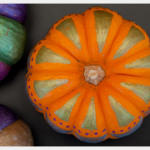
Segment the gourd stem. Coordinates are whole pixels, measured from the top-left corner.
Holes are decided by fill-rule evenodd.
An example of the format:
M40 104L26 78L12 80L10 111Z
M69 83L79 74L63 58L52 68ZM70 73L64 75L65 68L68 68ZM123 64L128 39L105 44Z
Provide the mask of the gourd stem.
M87 65L89 66L84 66L84 73L85 81L96 86L102 81L105 76L105 72L101 66L97 65Z

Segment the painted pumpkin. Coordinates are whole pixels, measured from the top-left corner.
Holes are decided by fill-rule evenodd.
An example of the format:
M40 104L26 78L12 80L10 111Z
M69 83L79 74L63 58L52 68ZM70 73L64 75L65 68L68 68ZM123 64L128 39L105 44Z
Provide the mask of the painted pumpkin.
M44 39L37 44L32 51L29 58L27 84L28 91L31 101L38 111L43 113L46 120L52 128L61 133L72 134L81 141L94 143L102 141L110 138L114 139L123 137L129 135L139 128L144 118L150 111L150 57L149 38L145 31L141 27L130 21L124 19L115 12L105 8L97 7L89 9L82 14L75 14L66 16L54 24Z
M23 121L19 119L18 118L9 108L1 104L0 105L0 146L32 146L33 144L33 140L32 135L30 129L27 124Z
M14 64L18 61L19 61L22 56L24 51L24 47L26 38L26 31L24 27L19 22L22 22L24 20L25 16L25 5L21 4L0 4L0 80L4 79L4 78L8 73L10 70L10 66ZM18 22L16 21L20 21Z

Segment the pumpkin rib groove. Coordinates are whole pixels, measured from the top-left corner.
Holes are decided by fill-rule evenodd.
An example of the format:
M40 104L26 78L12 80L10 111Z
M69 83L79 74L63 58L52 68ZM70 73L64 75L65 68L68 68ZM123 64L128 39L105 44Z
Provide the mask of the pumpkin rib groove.
M97 129L89 129L90 125L88 128L82 127L84 122L85 122L87 112L86 114L86 112L87 111L88 113L89 109L89 106L91 102L91 96L93 95L93 96L95 100L94 101L94 105L96 105L96 101L99 102L99 99L97 99L98 97L96 98L96 100L94 95L98 93L94 92L93 90L93 87L89 86L87 86L86 89L85 94L86 94L83 100L82 101L81 105L83 105L87 108L82 108L81 107L79 108L77 116L80 116L75 121L74 125L77 126L79 126L79 130L82 132L78 134L80 134L84 137L83 133L84 135L84 133L88 133L89 135L88 139L89 138L91 138L90 131L92 135L92 132L98 132L101 136L102 132L101 134L102 131L100 131L104 129L103 128L99 129L101 127L97 126ZM100 118L99 119L97 115L95 116L96 118L96 123L97 125L97 121L102 118ZM97 109L95 107L95 112L96 114L98 113ZM74 136L76 136L75 133L77 134L79 133L75 132L74 131ZM78 122L81 121L82 119L82 126L81 123ZM93 94L92 95L93 91L95 94ZM102 133L105 134L106 136L106 133ZM85 109L87 110L85 112ZM89 120L88 123L90 123ZM95 135L97 135L96 133ZM78 115L79 114L81 115Z
M68 52L70 51L68 51L63 47L57 43L56 44L53 40L53 43L58 45L58 47L60 47L62 49L71 56L78 62L82 62L76 57L78 56L75 56L70 53Z
M54 52L69 60L71 63L71 64L74 63L72 64L78 63L77 59L63 48L61 47L58 46L60 45L56 45L53 41L49 41L49 43L47 42L43 42L44 45L41 44L38 49L38 53L36 54L36 58L38 54L42 47L44 47L44 46L48 49L49 49ZM33 50L32 55L34 55L34 51ZM33 48L36 49L36 48L37 47Z
M46 105L50 105L51 104L59 99L63 98L63 97L72 92L80 87L85 83L83 82L81 83L79 84L81 85L75 86L69 91L61 96L57 98L54 99L56 100L52 99L54 100L50 102L50 101L46 103ZM42 99L44 101L46 101L47 98L43 97L41 100L42 103ZM46 95L49 97L48 94L49 96L50 92ZM53 92L55 90L54 88ZM68 81L68 83L69 83L69 82ZM60 87L61 87L61 86L60 85ZM58 86L58 88L59 88L59 87ZM43 103L44 103L44 102L43 101Z
M53 44L55 46L60 47L66 54L67 52L67 56L68 55L71 57L77 62L79 61L75 56L68 52L65 48L61 47L62 46L58 44L53 41L51 41L50 44L47 42L47 45Z
M106 124L108 124L109 128L109 136L110 134L109 138L117 138L111 134L117 132L117 135L121 135L122 131L124 133L122 134L128 133L129 129L130 129L134 128L136 125L138 120L139 123L140 120L138 119L143 118L143 114L139 110L134 104L129 102L128 103L124 103L126 102L124 101L128 99L123 97L122 96L117 90L113 88L107 83L106 85L105 83L105 87L103 90L101 86L101 88L103 91L103 92L107 89L111 89L110 94L107 90L105 97L106 97L112 94L112 97L116 99L115 100L119 103L130 113L136 118L127 125L122 127L118 125L118 120L115 113L112 109L112 106L111 109L109 107L111 106L104 106L107 111L105 111L105 117L108 117ZM103 105L106 105L106 103L109 103L105 101L107 100L103 100ZM112 126L112 122L113 120L114 124ZM119 134L117 130L121 131L120 132ZM118 129L115 129L115 125L116 127ZM128 127L129 127L131 128L128 129ZM113 115L112 113L113 111ZM122 117L124 117L123 115Z
M140 109L136 106L137 105L128 100L128 98L125 94L121 93L120 92L118 89L111 86L114 90L116 90L121 96L123 94L125 98L126 96L126 100L129 101L127 102L133 104L139 112L141 112ZM142 117L143 117L143 116L142 115Z
M117 17L119 21L120 18L120 23L117 23L117 31L115 31L115 35L114 33L112 41L111 41L108 43L112 42L111 43L108 50L106 51L105 49L105 54L103 59L105 60L107 58L105 58L109 52L109 49L111 49L113 42L114 44L114 39L115 39L119 31L119 30L121 27L124 21L124 19L117 13L113 11L111 11L109 12L113 14L113 16L111 21L111 25L113 21L114 23L115 18L117 21ZM106 44L108 38L110 38L110 30L112 33L112 28L111 30L112 26L112 24L109 29L105 44ZM116 29L116 26L115 27ZM103 51L102 52L103 54Z
M147 76L147 73L140 75L132 75L134 74L122 73L114 72L109 75L120 75L124 76L125 74L125 76L138 77L150 77L150 76Z
M121 73L115 73L111 75L120 75L125 76L123 75L136 77L141 77L141 76L129 74Z
M50 68L44 69L43 69L38 68L42 66L41 65L36 65L36 68L28 70L29 74L33 72L37 74L40 73L41 73L41 71L45 74L46 74L46 73L51 75L52 74L53 76L53 73L60 73L60 75L74 73L72 74L76 74L75 75L80 73L81 74L83 72L82 69L83 71L82 67L77 70L71 70L71 69L76 66L70 66L66 69L63 70L63 68L61 69L58 68L54 69L48 69ZM48 64L45 64L47 63L43 64L43 66ZM78 73L76 73L76 71L80 72ZM37 69L41 69L40 70L39 70ZM63 65L62 67L64 67Z
M87 93L83 99L81 105L82 105L88 96L89 91L91 91L91 87L89 86L87 86L86 89ZM81 110L82 109L84 109L80 107L78 110L77 116ZM84 86L86 84L85 82ZM90 88L87 88L88 87ZM85 93L86 93L86 92L85 91ZM75 121L76 121L76 120L75 119ZM75 123L74 122L74 124L75 124Z
M137 52L141 51L141 49L145 49L149 47L149 38L145 31L144 31L144 29L142 29L139 25L136 25L135 23L132 22L127 20L124 20L124 23L122 25L120 29L120 31L122 31L122 32L118 32L118 35L116 36L116 39L114 41L111 48L111 47L109 55L107 56L107 62L110 62L110 63L114 61L115 62L119 61L120 60L124 59L124 58L127 58L134 54ZM142 40L136 43L133 46L129 48L129 50L124 54L118 58L115 59L113 58L121 45L122 46L124 39L128 36L128 34L132 26L136 27L140 32L143 33L143 35L144 35L145 39ZM119 43L120 41L119 37L121 37L122 38L122 35L120 35L121 33L126 35L123 35L124 38L121 41L120 45L117 45L117 43ZM122 33L123 32L123 30L125 30L127 33L125 34L125 33ZM124 27L125 29L122 29ZM118 46L116 47L116 45ZM129 28L129 27L131 27ZM126 30L128 30L126 31ZM124 26L125 26L125 27ZM127 28L127 29L126 28ZM126 30L125 30L126 29ZM127 31L128 31L128 32ZM125 36L125 37L124 36Z
M93 12L95 11L99 11L98 10L111 13L114 17L115 15L115 19L117 19L117 17L121 17L119 19L123 18L117 13L108 9L105 9L101 7L97 8L94 7L89 10L87 10L83 13L84 15L84 19L85 17L84 21L85 19L87 23L88 19L87 21L86 18L88 18L91 12L92 16L93 16ZM99 51L98 53L96 49L93 50L95 50L93 55L96 55L94 57L99 60L99 59L103 59L102 54L99 53ZM90 33L91 31L94 35L93 39L94 38L96 35L95 26L94 24L94 29L92 30L94 30L94 33L91 30L89 33L90 34ZM90 38L91 35L90 35L89 36L90 39L86 42L88 42L92 40L92 38ZM94 18L90 16L90 19L92 19ZM108 31L107 39L108 38L108 34L110 36ZM91 42L96 43L94 42L95 40L95 39ZM105 44L106 46L106 41L108 40L106 39ZM111 28L110 26L109 30L110 32L110 28ZM92 45L91 50L93 47ZM93 27L93 25L91 26ZM89 28L90 29L90 25ZM111 42L112 44L112 41ZM103 51L102 52L103 54ZM99 56L96 56L97 55Z
M88 52L90 52L89 48L88 37L86 29L84 16L82 12L83 23L85 32L86 42L88 54L89 55L91 54ZM91 58L90 57L90 59L91 59Z
M109 139L112 137L110 133L108 132L110 131L109 126L106 120L107 120L105 114L104 106L102 104L102 100L101 101L100 101L103 114L105 122L105 127L106 125L105 129L106 128L108 140ZM99 92L99 93L100 94L96 93L98 94L100 100L101 99L103 99L102 98L101 94L102 96L101 92ZM100 91L102 89L99 87L98 87L97 91L98 93L98 90ZM104 84L104 83L103 82L103 84Z
M105 122L105 126L108 139L109 138L108 127L104 113L104 111L101 101L101 96L100 98L101 92L98 92L98 87L96 90L97 95L99 99L99 102L101 106L102 111L104 118Z
M85 99L83 95L87 96L86 95L86 91L88 94L89 89L86 89L83 94L82 96L83 96L81 101L80 106L83 104L84 100ZM76 113L77 117L78 116L80 111L81 111L81 107L79 107L77 112ZM76 124L76 120L75 119L72 123L72 125L77 126ZM73 128L74 135L76 132ZM82 85L82 87L86 86L84 85L86 84Z
M63 46L63 48L62 45L59 42L54 41L54 39L51 38L53 33L54 34L53 32L55 32L57 25L58 25L63 22L64 20L72 17L73 20L75 20L75 17L78 17L79 20L79 17L82 17L82 15L81 14L71 14L71 15L68 15L61 19L59 21L55 23L49 34L50 37L49 37L49 40L53 41L55 44L59 45L60 47L62 47L63 49L66 50L69 54L73 55L76 58L77 61L83 62L83 60L80 60L78 58L82 57L82 55L81 54L78 55L77 53L79 52L77 48L72 42L72 41L69 40L66 36L63 35L62 32L61 34L64 38L68 39L68 40L73 44L72 46L74 47L74 49L76 49L76 52L77 52L75 56L75 52L74 55L67 50L66 47ZM80 39L80 43L82 47L83 44L85 45L86 44L81 42L81 39ZM86 52L87 51L87 48L88 48L87 45L86 45L86 51L84 50L84 52ZM78 29L77 31L79 35ZM83 49L81 48L82 51ZM80 36L79 37L80 38ZM84 54L85 55L85 53ZM86 56L88 56L86 55ZM79 56L81 56L79 57ZM75 22L74 22L75 23ZM76 26L75 27L76 27ZM86 40L85 41L86 41ZM73 45L74 45L74 46ZM85 48L84 48L85 49ZM83 52L82 53L83 53Z
M111 44L110 49L111 50L114 42L119 33L121 28L123 25L125 21L123 18L122 23L118 29L118 30ZM104 58L106 61L108 56L110 52L111 51L107 51L107 52L104 57Z
M61 100L62 99L66 97L67 95L76 91L82 87L83 86L85 85L82 85L76 89L73 90L69 92L65 95L63 97L59 98ZM73 125L75 125L74 122L75 120L70 124L67 125L72 127L71 131L72 129L71 133L69 133L67 134L76 133L75 129L73 129ZM54 105L52 104L57 103L60 101L58 100L59 101L55 101L55 102L49 105ZM45 110L42 111L42 112L45 117L44 113L45 115ZM81 94L87 94L85 92L85 91ZM83 95L82 96L82 100L80 100L83 101ZM77 98L79 99L79 98L81 95ZM79 104L81 105L82 103L82 102ZM75 107L75 106L74 105L74 107ZM80 108L79 107L79 109L80 109ZM79 110L78 109L78 111L79 111ZM71 113L72 113L72 112L71 111Z
M129 64L135 61L146 57L150 55L150 53L149 48L147 49L139 51L137 54L132 55L126 59L117 63L118 64L120 65L115 65L116 63L116 62L109 66L108 70L111 70L115 73L113 74L118 74L122 75L121 74L129 76L145 77L150 77L149 75L150 69L150 68L138 67L128 68L130 69L126 68L125 69L125 65ZM116 67L113 67L113 69L111 69L113 65L114 66Z
M68 56L72 58L74 63L79 63L78 59L70 53L65 49L58 44L51 40L47 40L49 41L47 43L44 39L40 41L39 40L40 46L39 45L35 46L30 57L31 58L32 58L34 54L34 50L36 50L38 46L38 50L37 50L39 53L40 50L43 46L45 43L48 47L51 46L52 46L56 48L58 47L58 48L62 50L60 51L62 51L68 55ZM56 51L52 50L53 51L57 53ZM38 53L35 55L37 56ZM49 49L51 49L50 47ZM72 60L71 61L72 63Z
M106 116L104 112L105 112L104 107L102 103L102 97L103 99L102 94L98 93L100 94L98 94L101 100L101 104L104 117L105 121L105 125L107 130L108 135L108 139L111 138L111 134L109 133L110 131L109 126L107 121ZM101 88L99 86L98 90L100 91Z
M88 45L87 39L88 35L87 37L87 31L86 31L84 18L82 14L79 14L81 18L84 31L83 33L84 35L85 40L83 41L81 41L82 37L81 39L80 34L79 36L80 40L81 46L84 45L85 45L84 48L80 49L83 51L81 51L82 55L81 53L80 57L84 56L83 60L81 62L83 63L91 61L89 60L91 59L89 53L90 55L89 51L90 52ZM77 29L77 24L75 24L75 25ZM77 30L78 32L79 33L79 30ZM73 20L75 20L74 18Z
M85 11L86 12L82 13L83 22L85 31L86 43L88 50L88 55L90 56L90 52L88 38L87 29L86 28L85 19L83 14L87 12ZM91 57L90 57L90 61L91 61ZM85 63L84 62L84 64L85 64Z
M140 109L141 112L146 111L148 111L150 104L150 103L148 104L146 103L142 97L139 97L141 96L132 91L132 89L129 89L125 87L120 84L120 89L123 89L119 91L122 93L129 93L127 94L131 96L131 99L129 96L129 99L133 101L134 105L138 105L140 106L136 106ZM121 83L124 82L122 83L126 82L124 83L130 83L143 85L150 86L149 78L150 80L150 78L140 77L141 78L137 77L133 76L134 77L128 77L128 79L126 79L126 76L120 76L120 77L118 76L120 80L119 82ZM127 95L125 94L124 94L125 96ZM138 100L138 104L137 102ZM141 106L143 107L140 107Z
M90 15L88 14L88 10L87 11L86 11L83 13L82 13L84 25L85 32L86 38L86 42L88 49L88 53L90 58L90 62L93 61L93 56L94 58L93 53L92 51L94 50L90 48L90 42L91 42L88 37L89 37L88 33L89 35L87 28L87 24L86 15ZM91 11L93 14L92 10L90 10L89 11ZM90 17L90 19L91 19L91 18ZM89 21L89 20L88 19L88 21ZM91 26L91 28L92 28L92 27ZM93 28L93 30L94 30L94 29ZM94 48L94 47L93 46L93 48Z
M79 93L80 90L80 94L79 97L77 99L78 102L80 98L80 101L79 104L77 104L78 106L81 105L85 93L85 91L83 91L83 89L81 89L81 87L79 87L78 89L76 89L74 91L72 91L66 95L61 98L59 100L49 105L49 111L46 111L51 114L54 113L59 118L55 113L56 110L58 110L63 107L62 106L64 106L64 105L62 105L64 103L65 105L68 102L72 99L69 98L69 99L67 98L69 96L69 97L73 98L74 96L77 95L77 93ZM74 113L74 112L77 114L78 111L76 110L77 109L76 103L74 105L71 111L70 116L68 121L66 121L67 125L71 127L71 130L75 130L72 128L74 124L73 116L75 116L75 114L73 114L73 116L71 116L73 112ZM65 120L63 120L61 118L59 120L61 120L62 123L64 122L65 123ZM63 103L61 104L61 107L59 106L60 108L58 108L58 106L60 103ZM66 102L62 102L65 101L66 97L68 100ZM81 92L80 89L82 90ZM75 110L74 108L76 108ZM55 108L56 107L56 108ZM79 107L78 107L79 108ZM76 112L75 111L76 111ZM57 118L56 118L57 119ZM71 119L71 120L70 120ZM57 122L56 122L57 123Z
M46 71L44 73L44 70L39 70L41 71L34 71L34 73L32 73L32 75L34 78L34 80L38 80L42 78L41 77L43 77L43 79L39 81L54 79L64 79L69 77L69 79L73 79L71 80L76 79L83 78L81 75L73 72L65 72L67 71L60 73L62 72L56 72L50 73ZM37 77L37 73L39 76L39 77ZM33 72L32 70L31 72ZM31 74L30 72L29 74ZM70 75L71 73L71 77Z
M140 54L138 55L142 54L143 56L143 52L147 53L146 52L149 54L150 54L149 49L149 47L148 47L146 48L145 48L141 50L140 50L137 52L133 54L128 57L122 59L114 62L109 62L106 64L110 66L109 67L115 66L119 66L115 64L118 64L119 62L119 65L122 64L122 61L124 64L124 61L129 61L127 60L134 59L132 58L136 56L134 55L136 55ZM142 57L141 56L141 58L142 58ZM137 59L137 58L136 57L136 59Z
M55 101L51 103L51 104L50 103L45 106L43 106L42 100L43 98L39 100L40 99L36 99L36 101L37 102L34 104L38 106L38 104L36 104L37 103L39 103L42 105L43 109L39 111L38 109L39 112L44 114L46 109L45 107L49 107L49 105L51 105L53 103L54 103L59 99L61 99L66 96L70 93L74 91L76 89L72 89L71 91L60 97L56 99L55 100ZM80 86L81 88L81 85L75 88L78 89ZM31 93L29 91L28 89L28 93Z
M130 103L135 106L137 110L140 112L141 112L140 108L137 107L139 106L136 106L137 105L129 100L128 99L128 98L131 99L125 95L127 94L122 94L125 92L120 92L122 91L118 90L118 88L116 88L111 84L107 83L105 83L109 86L121 95L123 95L123 96L127 98L125 99L129 102L127 103Z
M67 97L67 95L68 95L77 91L79 91L77 90L84 86L84 83L82 83L82 84L69 92L56 100L53 102L47 105L49 105L50 106L59 102L60 101L62 101L60 100L64 98Z
M109 48L109 49L113 49L111 48L115 40L118 35L120 29L124 23L125 20L122 18L122 22L117 30L116 35L115 33L114 39L113 39ZM107 56L109 55L110 51L108 50L105 54L103 59L106 60L107 60ZM118 15L120 16L119 13ZM109 30L110 30L110 29L109 28ZM107 40L107 39L106 38L106 40Z
M29 93L29 96L31 94L31 95L34 95L32 97L34 102L34 98L36 99L37 102L36 103L41 103L43 107L43 102L41 100L39 100L39 98L37 98L37 96L35 97L35 95L34 92L30 93L30 90L32 89L31 83L30 82L32 81L29 81L27 83L30 83L30 84L27 84L28 87L30 87L30 88L28 88L28 93ZM79 79L75 79L74 83L73 81L68 81L71 82L71 84L74 84L72 86L73 89L71 91L74 90L76 88L80 87L84 83L84 81L82 81L82 80L80 81ZM29 79L26 80L29 80L30 79L30 80L33 80L33 76L34 74L32 74L31 76L29 76ZM80 85L76 85L80 81ZM56 94L56 91L55 91ZM43 98L42 99L43 100ZM57 99L59 99L57 98ZM71 79L72 80L72 79ZM81 81L82 81L82 82ZM77 83L76 83L77 82ZM76 84L75 84L76 83ZM66 86L65 86L66 87ZM70 87L71 88L71 87ZM54 90L53 90L54 91ZM50 93L50 92L49 92ZM63 95L62 95L63 96ZM42 103L41 102L42 102Z

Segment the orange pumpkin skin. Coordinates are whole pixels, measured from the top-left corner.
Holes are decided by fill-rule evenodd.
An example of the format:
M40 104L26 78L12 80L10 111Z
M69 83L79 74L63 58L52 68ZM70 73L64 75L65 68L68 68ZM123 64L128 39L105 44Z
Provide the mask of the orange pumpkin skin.
M124 19L115 12L105 8L97 7L93 7L80 14L74 14L66 16L53 25L45 38L38 43L33 49L29 57L27 81L27 88L32 103L39 112L43 113L46 120L50 126L58 132L72 134L80 140L85 142L96 143L110 138L114 139L126 136L132 133L140 127L143 119L150 111L150 96L149 92L150 88L150 57L149 38L145 31L141 27L130 21Z

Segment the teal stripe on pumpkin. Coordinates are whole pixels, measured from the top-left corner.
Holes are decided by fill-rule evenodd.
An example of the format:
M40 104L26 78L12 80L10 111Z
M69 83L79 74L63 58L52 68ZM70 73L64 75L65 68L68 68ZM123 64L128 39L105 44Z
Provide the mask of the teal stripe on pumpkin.
M148 104L150 100L150 86L146 85L139 84L133 83L121 82L121 86L122 86L128 89L129 90L130 90L135 94L141 98L146 104Z
M88 110L87 114L86 115L85 119L82 125L82 128L92 130L97 130L96 117L95 105L94 101L94 97L92 97L91 100Z
M119 58L126 54L131 48L141 41L145 39L145 37L143 33L136 27L134 26L132 26L129 31L127 36L126 37L123 41L121 45L117 51L114 57L114 59Z
M125 68L129 69L130 68L150 68L150 55L147 56L143 58L139 59L138 59L130 63L125 65Z
M80 93L78 93L78 94L71 98L64 106L59 109L60 110L55 111L55 114L61 119L65 121L69 121L70 116L73 108L76 102L80 95Z
M6 17L0 16L0 61L4 62L5 63L10 65L14 64L22 57L24 49L24 47L26 39L26 31L24 27L21 24L14 20L10 19Z
M108 96L109 101L111 106L113 110L116 115L118 122L118 123L120 127L123 127L127 125L132 122L135 118L132 114L131 114L118 102L110 95L111 96Z
M61 22L56 28L56 29L64 34L64 36L65 36L74 43L74 44L80 51L81 47L80 41L79 37L78 32L74 23L72 19L71 18L67 18L67 19Z
M41 100L46 94L47 94L56 88L62 85L67 83L68 81L68 79L49 79L51 80L37 81L39 80L34 81L34 88L37 95Z
M98 48L100 53L101 53L104 47L108 34L111 24L111 23L113 16L111 13L104 11L99 10L94 12L95 20L95 25L97 38Z
M42 63L54 63L67 64L71 64L70 60L69 60L61 55L50 49L45 47L44 45L39 51L36 58L36 62L37 64Z

